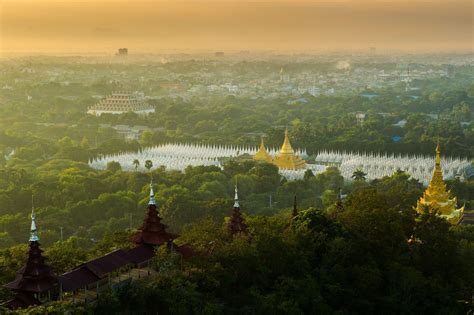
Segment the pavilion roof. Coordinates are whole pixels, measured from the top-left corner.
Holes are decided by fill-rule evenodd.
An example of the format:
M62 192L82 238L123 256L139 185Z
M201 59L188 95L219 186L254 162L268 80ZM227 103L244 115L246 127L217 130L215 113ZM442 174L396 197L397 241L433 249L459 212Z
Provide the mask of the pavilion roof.
M42 303L36 299L33 295L33 294L25 292L18 292L13 298L3 303L2 306L12 309L26 308L33 305L39 305Z
M63 291L73 291L80 288L84 288L86 286L95 283L101 279L85 266L80 267L75 269L69 272L63 274L59 276L59 282L61 283Z

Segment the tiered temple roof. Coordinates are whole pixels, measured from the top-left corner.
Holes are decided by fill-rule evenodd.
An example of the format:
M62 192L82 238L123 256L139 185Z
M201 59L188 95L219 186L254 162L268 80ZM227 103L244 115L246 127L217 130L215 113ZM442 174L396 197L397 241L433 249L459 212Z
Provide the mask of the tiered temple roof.
M234 204L230 220L228 224L228 228L229 232L232 236L237 234L240 233L245 233L247 230L247 226L244 222L244 217L243 219L242 214L240 211L240 206L238 196L238 190L236 185L235 187L235 191Z
M132 239L136 244L141 244L145 245L158 246L172 242L177 236L166 231L167 227L165 224L161 223L161 219L158 213L152 185L150 185L150 197L148 205L148 210L146 216L142 225Z
M447 190L446 185L443 179L440 156L440 147L438 143L436 150L435 166L433 176L429 184L422 197L418 200L416 209L418 213L424 213L426 206L432 211L437 211L442 216L452 223L457 223L462 216L464 208L456 209L457 201L456 197L451 198L451 192Z
M123 113L130 112L134 112L140 114L144 114L154 112L154 108L144 102L143 99L136 94L132 93L122 92L113 92L112 94L89 108L87 113L99 116L104 113L118 114Z
M11 282L3 286L18 293L12 300L6 302L5 306L12 308L25 307L31 305L35 305L40 304L38 296L42 293L47 292L54 288L57 284L57 279L52 270L45 262L45 259L42 255L42 251L40 247L39 240L37 233L35 213L33 209L31 217L31 227L29 243L29 251L26 264L18 271L15 279Z

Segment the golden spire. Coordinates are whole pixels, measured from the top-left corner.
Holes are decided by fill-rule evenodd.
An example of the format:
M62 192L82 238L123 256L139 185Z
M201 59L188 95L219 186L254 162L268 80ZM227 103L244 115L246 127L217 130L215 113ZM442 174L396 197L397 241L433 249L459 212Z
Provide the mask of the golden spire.
M430 206L432 211L438 211L440 215L447 218L451 222L456 223L462 215L463 209L456 209L457 200L456 197L451 198L451 192L446 187L442 173L440 153L440 146L438 142L436 149L435 165L434 169L433 176L427 188L418 202L416 208L417 212L422 213L424 212L426 206Z
M259 161L263 161L272 162L272 158L265 148L263 136L261 137L261 141L259 149L253 158L255 160Z
M440 148L439 141L438 141L436 149L436 156L435 163L436 167L440 167Z
M285 132L284 142L281 148L279 156L274 160L274 164L275 164L281 169L293 169L291 170L301 169L305 168L306 162L299 157L300 156L295 155L294 151L290 143L288 134L288 130L286 127Z
M280 154L294 154L294 150L293 150L289 140L288 131L288 127L287 129L286 127L285 132L284 142L281 149Z

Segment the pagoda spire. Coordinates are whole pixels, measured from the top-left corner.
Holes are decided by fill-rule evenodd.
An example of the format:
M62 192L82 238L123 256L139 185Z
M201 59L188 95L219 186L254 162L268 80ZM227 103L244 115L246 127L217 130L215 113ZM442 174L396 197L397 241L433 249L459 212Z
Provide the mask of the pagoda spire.
M286 128L285 131L284 141L279 154L272 162L281 169L289 169L293 170L304 169L306 166L306 162L297 155L295 153L289 141L288 128Z
M234 204L232 212L228 226L229 233L233 236L239 233L245 233L247 229L247 225L244 223L244 219L240 211L240 205L238 196L238 192L237 183L235 186L235 191Z
M234 208L240 208L239 200L238 195L238 188L236 183L235 187L234 192L235 190L234 203Z
M284 142L281 149L281 153L292 154L294 154L294 151L290 143L289 138L288 132L288 128L285 128L284 141Z
M155 194L154 193L153 187L153 183L151 180L150 185L150 189L149 200L148 205L154 205L156 206Z
M254 155L253 159L259 161L265 161L270 163L272 162L272 158L266 149L264 142L264 137L262 136L261 138L261 142L259 148L259 149L255 155Z
M166 231L167 225L161 223L162 218L159 215L157 209L157 203L154 197L154 192L152 182L150 185L150 190L148 206L147 212L142 225L138 230L136 234L132 236L132 240L137 244L141 244L153 246L157 246L167 244L171 241L177 237L177 236Z
M422 197L418 200L416 208L418 213L424 213L427 206L433 211L437 211L442 216L452 223L457 223L462 216L464 208L456 209L457 201L456 197L451 198L451 193L447 188L443 178L440 153L441 153L439 140L435 152L436 153L435 160L435 165L432 178Z
M38 242L39 240L39 238L37 234L36 219L35 210L34 212L34 207L32 207L31 219L30 236L29 241L32 242Z
M5 303L6 306L12 308L20 308L40 304L46 298L43 293L50 291L57 284L57 280L50 266L45 263L46 259L42 256L42 252L39 242L39 238L37 234L36 217L33 206L32 208L28 258L25 265L18 271L15 279L11 282L4 285L3 287L13 290L17 293L15 297Z

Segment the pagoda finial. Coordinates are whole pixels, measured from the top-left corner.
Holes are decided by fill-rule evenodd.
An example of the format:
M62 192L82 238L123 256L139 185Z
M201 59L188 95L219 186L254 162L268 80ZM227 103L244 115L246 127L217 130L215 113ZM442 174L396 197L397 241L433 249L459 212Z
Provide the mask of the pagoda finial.
M440 164L440 148L439 139L436 147L436 166L439 166Z
M234 204L234 208L240 208L239 200L238 196L238 192L237 183L235 185L235 191Z
M148 205L155 205L156 207L156 203L153 187L153 183L151 180L150 185L150 196L149 200Z
M31 220L30 237L29 241L31 242L35 242L39 241L39 238L37 234L37 229L35 220L36 218L34 207L32 207Z

